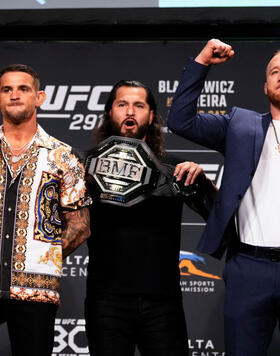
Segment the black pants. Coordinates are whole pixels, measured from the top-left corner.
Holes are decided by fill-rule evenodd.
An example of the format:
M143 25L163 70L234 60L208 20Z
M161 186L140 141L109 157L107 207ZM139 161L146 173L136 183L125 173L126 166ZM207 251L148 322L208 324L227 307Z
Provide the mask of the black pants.
M104 298L92 298L88 295L85 302L86 333L87 333L90 354L96 356L133 356L136 344L142 356L184 356L188 355L188 343L186 326L181 298L166 298L156 297L152 298L140 297L120 297L112 296Z
M57 306L49 303L45 303L10 300L8 299L0 299L0 323L7 322L8 330L11 344L12 354L14 356L50 356L52 353L54 337L54 325Z

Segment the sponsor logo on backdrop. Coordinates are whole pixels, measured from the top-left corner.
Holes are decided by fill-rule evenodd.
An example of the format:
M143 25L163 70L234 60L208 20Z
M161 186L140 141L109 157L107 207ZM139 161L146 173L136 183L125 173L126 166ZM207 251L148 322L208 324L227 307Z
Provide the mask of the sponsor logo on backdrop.
M189 339L188 341L189 351L189 355L192 356L226 356L225 352L223 352L217 351L215 346L213 340L209 339Z
M60 319L56 318L54 331L55 329L54 347L52 352L52 356L90 356L89 353L85 331L85 320L83 319L66 318ZM188 343L189 351L190 356L225 356L225 352L218 352L212 339L200 339L188 339Z
M209 270L206 263L205 258L194 253L187 251L180 250L179 265L181 279L180 284L182 292L195 293L213 293L215 290L215 280L221 280L221 277L212 273Z
M204 82L204 87L200 96L198 100L198 111L201 113L225 114L227 110L227 106L228 96L235 93L234 86L235 82L232 80L208 80ZM173 96L178 86L179 81L165 80L158 80L158 94L172 94L172 96L168 95L166 99L166 107L170 107L172 103Z
M86 277L87 275L87 267L89 259L89 257L87 256L79 255L75 255L73 254L69 256L63 261L62 274L63 277L74 277L72 278L79 277L77 278Z
M212 113L216 114L225 114L227 106L227 96L235 93L234 88L234 81L228 80L220 80L218 81L205 81L203 90L199 98L198 103L199 112L203 113L204 112ZM211 108L211 110L206 110L206 108Z
M85 331L85 319L65 319L56 319L54 328L55 332L54 345L52 356L90 356L87 344L87 341Z
M69 120L69 130L92 130L100 125L105 103L106 97L112 88L112 85L46 85L44 89L47 95L46 101L42 105L38 114L38 118L60 118ZM218 114L222 114L226 113L228 96L235 93L234 86L234 81L230 80L217 80L215 81L206 81L201 95L198 101L198 109L201 113L205 112ZM170 107L172 103L172 99L178 85L178 81L164 80L158 80L158 94L172 94L172 96L167 95L166 103L166 107ZM167 132L167 127L164 127L162 131Z
M104 110L105 101L105 97L111 90L113 86L107 85L99 85L95 86L87 85L46 85L44 89L47 97L46 100L41 107L37 118L44 118L69 119L69 130L92 130L100 125L102 115Z

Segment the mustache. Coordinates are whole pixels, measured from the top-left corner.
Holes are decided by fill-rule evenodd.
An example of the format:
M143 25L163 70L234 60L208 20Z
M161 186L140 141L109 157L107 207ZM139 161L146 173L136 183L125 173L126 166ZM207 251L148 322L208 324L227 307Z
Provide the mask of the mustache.
M122 126L128 121L133 121L134 125L138 126L138 122L133 118L135 117L129 117L125 118L122 122L121 125Z
M8 106L8 107L15 106L19 106L24 104L20 102L11 102L13 103L9 103Z

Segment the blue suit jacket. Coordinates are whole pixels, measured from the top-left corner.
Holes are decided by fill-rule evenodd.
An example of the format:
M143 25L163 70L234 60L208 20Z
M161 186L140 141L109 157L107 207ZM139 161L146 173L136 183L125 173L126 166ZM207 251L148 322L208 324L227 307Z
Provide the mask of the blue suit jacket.
M270 113L262 114L252 111L236 107L227 115L197 114L197 100L203 87L209 68L194 61L190 60L186 66L174 97L168 120L168 127L175 133L185 138L224 154L224 171L220 189L217 195L205 229L198 245L198 250L220 258L227 247L233 247L237 240L233 218L234 214L238 208L241 200L250 184L255 173L271 118Z

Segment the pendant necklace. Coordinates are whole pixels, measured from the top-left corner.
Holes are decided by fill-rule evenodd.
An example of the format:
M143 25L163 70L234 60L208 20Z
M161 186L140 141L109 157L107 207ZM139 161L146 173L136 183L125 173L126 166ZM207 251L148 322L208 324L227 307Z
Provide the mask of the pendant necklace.
M16 148L13 147L8 141L5 136L5 139L10 149L12 155L11 159L12 163L17 163L21 159L24 152L25 152L31 141L26 143L20 147Z
M275 126L273 122L273 120L271 120L272 126L273 128L276 141L277 144L275 148L278 152L279 154L280 152L280 144L277 133Z

